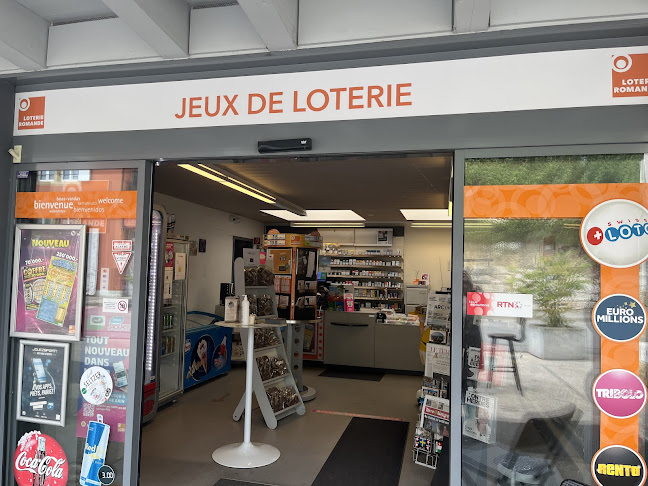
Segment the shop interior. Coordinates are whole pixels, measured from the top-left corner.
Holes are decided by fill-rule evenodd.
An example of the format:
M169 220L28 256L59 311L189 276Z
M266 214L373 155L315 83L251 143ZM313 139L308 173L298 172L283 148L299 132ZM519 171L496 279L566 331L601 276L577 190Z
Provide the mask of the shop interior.
M148 331L140 478L142 484L215 485L220 479L278 485L331 485L335 484L414 485L443 484L447 481L451 262L451 193L452 155L445 153L339 157L280 157L238 160L164 161L155 166L151 268L158 271L153 330ZM260 468L231 468L215 463L211 454L216 448L243 440L244 422L241 415L245 383L245 332L227 326L233 308L248 306L259 322L284 322L283 326L255 330L254 355L260 381L254 383L251 441L274 445L282 454L276 462ZM420 411L425 394L439 399L426 405L438 408L437 420L421 420ZM443 356L426 364L426 351L432 343Z

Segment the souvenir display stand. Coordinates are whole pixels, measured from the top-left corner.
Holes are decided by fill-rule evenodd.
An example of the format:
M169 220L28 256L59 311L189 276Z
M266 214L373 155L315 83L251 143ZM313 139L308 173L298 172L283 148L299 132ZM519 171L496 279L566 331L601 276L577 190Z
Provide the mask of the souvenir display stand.
M322 246L322 237L317 235L284 234L271 230L264 238L263 244L272 263L275 275L275 292L277 296L277 310L279 318L284 318L289 326L285 332L286 351L289 357L290 365L303 400L308 401L315 398L316 390L303 384L302 375L304 332L307 324L317 324L317 275L318 251Z
M280 450L270 445L251 442L251 428L252 394L254 389L265 419L269 405L268 398L261 382L258 368L256 365L254 343L254 328L269 328L269 324L249 324L249 316L243 316L242 322L220 322L219 325L238 329L242 336L246 341L246 390L234 415L235 420L239 420L242 412L245 411L244 430L244 439L242 443L235 443L220 447L213 452L212 457L215 462L226 467L237 468L252 468L264 466L275 462L280 456ZM273 413L274 424L276 428L276 418Z

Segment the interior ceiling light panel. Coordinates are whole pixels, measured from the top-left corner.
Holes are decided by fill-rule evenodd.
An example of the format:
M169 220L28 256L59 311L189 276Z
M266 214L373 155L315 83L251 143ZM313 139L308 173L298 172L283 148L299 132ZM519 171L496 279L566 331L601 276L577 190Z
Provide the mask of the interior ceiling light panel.
M284 210L262 210L260 211L278 218L293 222L333 222L356 221L365 221L365 219L353 211L351 210L306 210L307 216L300 216L290 211Z
M448 221L452 220L452 217L448 215L448 209L399 209L405 218L409 221Z

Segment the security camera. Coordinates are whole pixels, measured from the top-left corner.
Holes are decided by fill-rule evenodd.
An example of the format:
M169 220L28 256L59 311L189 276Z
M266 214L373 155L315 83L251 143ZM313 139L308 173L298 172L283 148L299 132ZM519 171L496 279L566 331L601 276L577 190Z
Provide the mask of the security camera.
M233 215L230 215L229 218L229 222L236 224L238 224L241 222L241 218L237 216Z

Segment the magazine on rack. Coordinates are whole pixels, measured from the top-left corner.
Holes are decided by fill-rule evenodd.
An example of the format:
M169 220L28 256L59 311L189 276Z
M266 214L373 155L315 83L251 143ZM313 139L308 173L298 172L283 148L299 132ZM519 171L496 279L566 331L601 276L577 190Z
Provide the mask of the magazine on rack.
M497 399L493 397L476 393L472 391L467 391L463 408L464 412L463 429L463 435L489 444L494 442L496 430L496 421Z
M450 412L449 401L450 400L429 395L426 395L422 406L419 426L439 436L449 436L448 426L449 427Z

